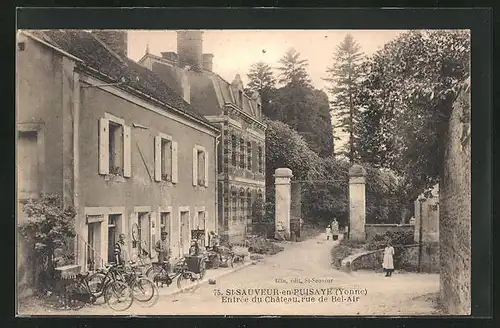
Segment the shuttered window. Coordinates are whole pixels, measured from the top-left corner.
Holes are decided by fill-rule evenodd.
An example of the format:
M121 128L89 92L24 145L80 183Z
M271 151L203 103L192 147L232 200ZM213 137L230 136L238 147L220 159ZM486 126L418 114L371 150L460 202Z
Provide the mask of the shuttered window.
M192 170L193 180L193 186L203 186L207 187L208 183L209 155L205 148L200 146L195 146L193 149L193 166Z
M178 183L178 143L175 141L173 141L171 136L161 133L155 137L155 181L163 181L175 183Z
M99 174L106 175L114 175L127 177L131 177L131 130L130 126L124 125L124 120L107 115L109 117L101 118L99 121Z

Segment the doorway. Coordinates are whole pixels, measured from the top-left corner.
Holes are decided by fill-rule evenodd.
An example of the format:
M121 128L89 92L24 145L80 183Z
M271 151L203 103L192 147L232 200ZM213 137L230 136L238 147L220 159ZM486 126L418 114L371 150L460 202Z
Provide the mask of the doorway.
M100 234L101 222L91 222L93 223L88 223L87 228L88 233L87 238L87 270L93 270L101 267L101 263L102 261L101 257L99 253L100 247Z
M138 251L140 256L147 255L151 255L151 217L150 213L145 212L138 214L138 224L139 246Z
M115 244L117 243L119 236L122 232L120 228L121 224L121 214L110 214L108 217L108 264L116 261L114 253Z

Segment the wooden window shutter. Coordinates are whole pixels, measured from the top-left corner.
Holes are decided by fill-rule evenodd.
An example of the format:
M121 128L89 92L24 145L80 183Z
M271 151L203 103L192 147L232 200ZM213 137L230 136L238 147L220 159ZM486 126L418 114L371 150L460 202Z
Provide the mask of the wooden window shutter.
M131 127L129 126L124 126L123 129L124 154L124 177L131 177L131 173L132 169L131 164Z
M155 244L159 237L156 233L157 225L157 221L156 223L157 215L154 211L149 214L149 239L150 237L149 249L148 251L151 256L154 256L155 254L154 250Z
M178 183L178 144L176 141L172 141L171 146L172 144L172 183Z
M105 175L109 174L109 121L105 118L100 118L99 121L99 174L103 174Z
M209 169L209 162L208 160L209 156L207 151L204 151L204 159L205 163L204 168L205 169L204 176L204 183L205 187L208 187Z
M162 165L161 161L162 141L161 137L159 136L155 136L155 140L154 147L155 147L154 156L155 157L154 162L155 168L154 173L154 177L155 181L161 181L161 169Z
M198 152L197 148L193 148L193 165L192 170L193 176L192 180L193 186L196 186L198 183L198 171L197 173L198 167Z

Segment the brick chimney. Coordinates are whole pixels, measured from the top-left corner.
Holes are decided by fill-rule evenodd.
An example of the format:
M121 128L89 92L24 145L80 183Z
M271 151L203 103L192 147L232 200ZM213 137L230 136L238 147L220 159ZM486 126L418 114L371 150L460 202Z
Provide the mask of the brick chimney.
M96 30L91 32L102 41L113 51L117 54L123 57L127 57L127 44L128 42L127 31L121 30Z
M177 31L177 51L178 55L179 63L181 67L190 66L193 70L197 71L201 71L203 67L202 42L202 36L203 32L199 30L190 30L188 31Z
M213 68L213 59L214 55L212 54L203 54L203 68L204 70L212 72Z

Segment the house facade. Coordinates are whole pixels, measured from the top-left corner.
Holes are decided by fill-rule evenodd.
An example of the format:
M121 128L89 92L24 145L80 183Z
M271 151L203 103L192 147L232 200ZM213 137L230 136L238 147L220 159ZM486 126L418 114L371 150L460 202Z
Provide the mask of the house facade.
M218 219L219 233L222 238L235 242L241 241L251 230L255 212L254 205L265 201L265 134L266 126L263 122L260 97L256 93L252 96L246 95L239 74L230 84L213 71L213 55L202 53L203 31L177 31L177 52L163 52L161 57L147 53L138 63L157 74L162 80L199 110L202 115L221 130L221 136L217 151L218 155L217 171L218 187Z
M93 33L82 31L24 31L19 34L17 46L17 129L18 191L20 203L29 198L39 197L41 192L62 194L65 205L74 206L77 212L75 245L76 261L83 270L101 266L112 261L113 246L119 235L126 234L128 255L132 260L142 250L154 255L154 245L162 230L169 232L169 239L174 258L187 253L192 235L201 234L202 243L206 243L208 231L217 229L217 142L220 131L153 73L126 57L126 32L116 31ZM18 270L23 264L23 250L18 249ZM18 206L19 223L26 219Z

